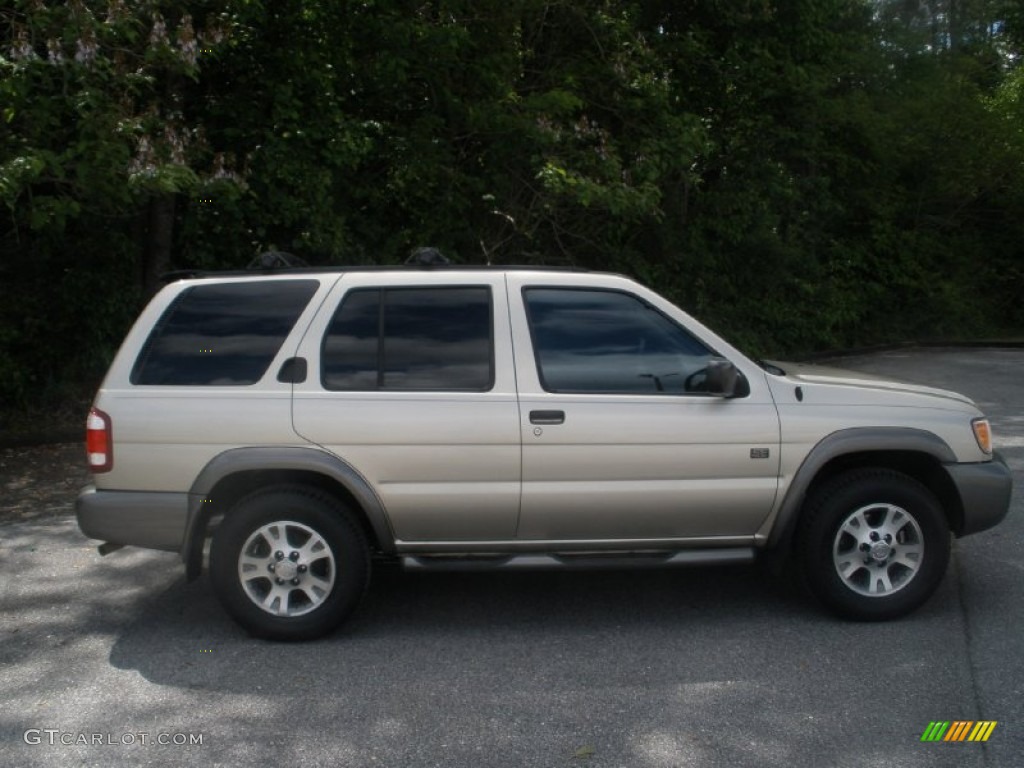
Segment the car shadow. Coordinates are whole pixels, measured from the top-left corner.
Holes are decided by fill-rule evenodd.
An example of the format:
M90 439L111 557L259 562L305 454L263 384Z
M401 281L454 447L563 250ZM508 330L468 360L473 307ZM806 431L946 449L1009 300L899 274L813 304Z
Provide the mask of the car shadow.
M677 570L520 573L409 573L397 568L377 568L365 599L355 615L334 634L308 643L277 643L253 639L221 610L205 575L192 584L179 579L143 608L137 618L124 628L111 650L110 661L115 667L136 670L150 682L183 688L243 692L297 693L314 678L327 685L368 686L397 674L396 684L456 673L465 664L500 684L501 670L523 668L525 659L536 674L562 675L579 666L606 668L611 673L628 675L644 656L643 649L678 647L682 653L707 657L713 667L740 656L749 665L768 664L809 630L856 627L823 614L789 575L776 575L768 568L735 566ZM716 672L706 669L694 673L700 679ZM717 670L731 678L737 670ZM928 617L928 605L915 616Z

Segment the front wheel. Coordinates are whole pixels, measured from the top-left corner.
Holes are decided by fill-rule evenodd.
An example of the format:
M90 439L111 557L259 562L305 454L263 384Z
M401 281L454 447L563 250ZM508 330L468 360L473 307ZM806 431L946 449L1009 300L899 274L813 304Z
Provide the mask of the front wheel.
M210 573L215 593L227 612L254 636L278 640L309 640L331 632L354 610L367 587L369 575L369 554L366 539L360 526L337 500L316 490L295 486L264 489L244 498L233 507L217 530L210 553Z
M950 533L943 510L930 491L914 479L896 471L881 469L863 469L847 472L828 482L811 497L799 534L799 557L804 579L812 593L833 611L845 617L860 620L882 620L902 616L919 607L934 593L945 573L950 555Z

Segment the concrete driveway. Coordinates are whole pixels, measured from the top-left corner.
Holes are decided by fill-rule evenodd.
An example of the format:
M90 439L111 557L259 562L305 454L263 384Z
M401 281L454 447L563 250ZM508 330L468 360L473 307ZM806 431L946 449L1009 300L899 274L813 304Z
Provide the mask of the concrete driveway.
M842 622L822 613L790 580L757 567L663 572L575 574L378 574L357 617L330 639L297 646L251 640L218 609L206 579L188 585L175 555L128 550L101 559L77 530L70 511L44 519L0 523L0 766L242 765L335 766L566 766L652 768L675 766L1020 766L1024 746L1024 495L1020 491L1024 465L1024 350L907 350L834 361L848 367L959 390L973 396L992 417L998 444L1013 466L1018 487L1010 517L996 529L956 542L950 572L933 600L907 620L875 625ZM936 720L998 720L998 725L985 743L921 743L926 725Z

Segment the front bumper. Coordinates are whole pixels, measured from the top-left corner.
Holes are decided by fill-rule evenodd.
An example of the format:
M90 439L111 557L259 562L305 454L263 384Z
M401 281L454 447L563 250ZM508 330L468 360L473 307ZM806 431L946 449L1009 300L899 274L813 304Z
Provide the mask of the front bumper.
M183 544L188 510L188 493L119 491L101 491L90 485L84 488L76 500L75 507L79 528L87 537L115 544L130 545L153 549L180 552Z
M962 536L985 530L996 525L1004 519L1009 510L1013 482L1012 473L1002 456L998 452L993 455L993 461L977 464L948 464L946 468L957 489L962 503L963 513L963 527L957 534Z

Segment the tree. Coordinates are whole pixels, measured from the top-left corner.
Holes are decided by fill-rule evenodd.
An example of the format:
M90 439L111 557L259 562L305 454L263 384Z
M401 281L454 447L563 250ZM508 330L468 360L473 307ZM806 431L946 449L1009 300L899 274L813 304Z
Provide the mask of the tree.
M783 4L749 0L214 0L111 2L18 0L0 10L0 195L8 213L0 227L0 397L24 400L44 386L96 376L139 305L167 268L242 268L258 250L287 249L314 263L398 263L414 246L436 245L459 262L571 264L633 273L757 351L777 353L849 345L930 333L974 335L1021 323L1024 180L1020 75L1024 16L1012 0L797 0Z
M0 14L0 58L3 132L0 136L0 196L9 214L0 230L3 247L3 325L7 343L0 354L0 371L11 376L6 388L22 395L58 378L62 361L85 358L76 348L109 350L111 334L122 330L137 308L136 296L152 293L171 260L175 199L179 194L236 182L229 168L205 140L202 122L186 119L185 84L196 79L202 57L213 55L230 31L230 18L207 4L145 3L130 8L120 0L49 5L37 0L20 0ZM48 335L66 328L70 347L38 344L44 327ZM33 307L47 292L58 300L48 302L45 319ZM103 364L108 352L86 364L89 369ZM83 302L89 311L89 324L81 324ZM28 367L17 361L34 360Z

